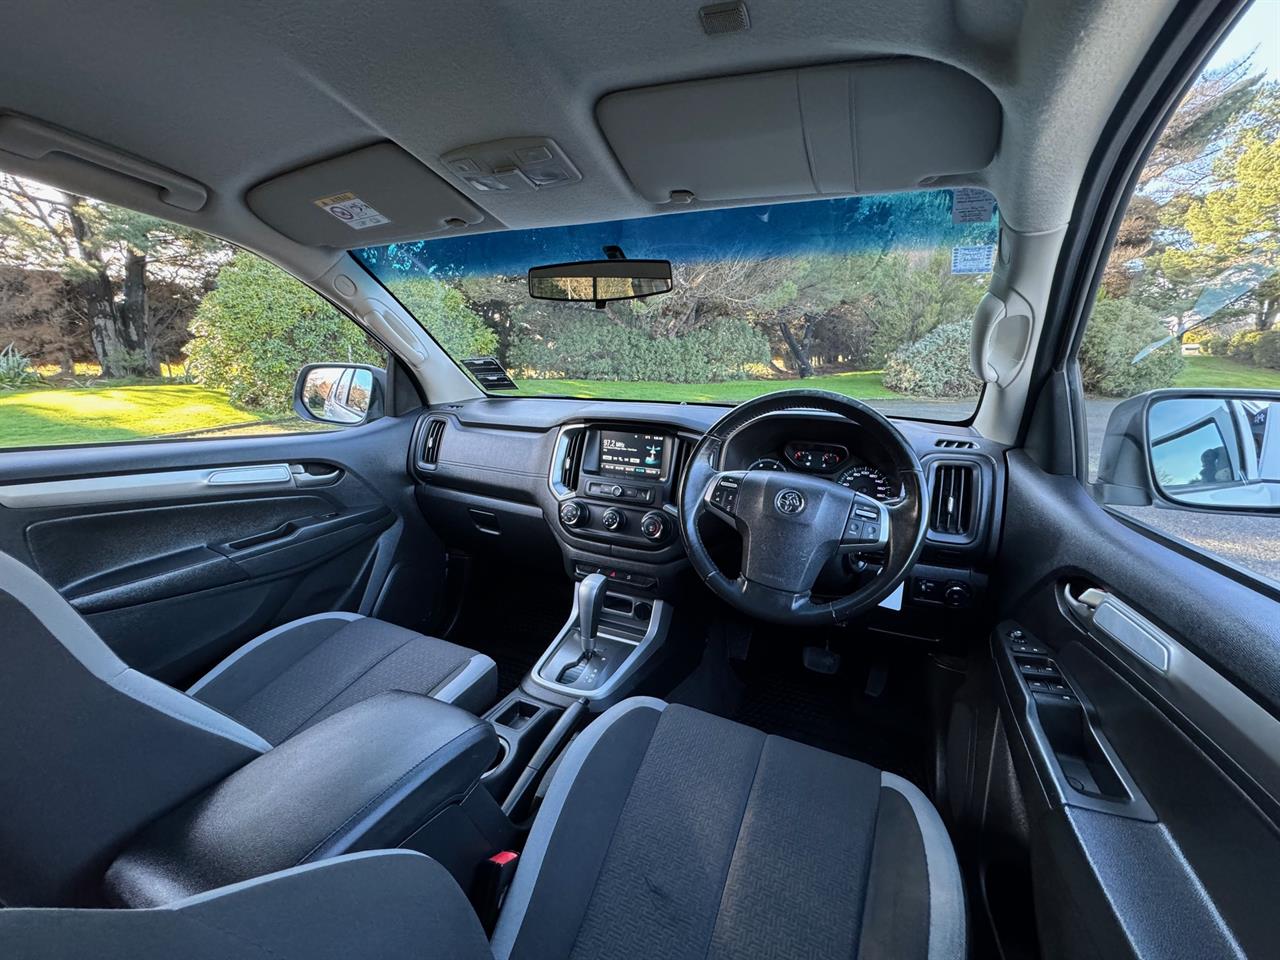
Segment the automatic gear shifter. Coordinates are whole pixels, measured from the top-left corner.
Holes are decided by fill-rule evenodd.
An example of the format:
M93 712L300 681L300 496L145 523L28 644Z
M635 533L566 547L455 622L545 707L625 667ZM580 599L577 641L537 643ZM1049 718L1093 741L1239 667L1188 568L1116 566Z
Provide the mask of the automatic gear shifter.
M595 651L598 625L605 597L606 578L597 572L586 576L579 584L577 593L580 638L584 660L589 660Z

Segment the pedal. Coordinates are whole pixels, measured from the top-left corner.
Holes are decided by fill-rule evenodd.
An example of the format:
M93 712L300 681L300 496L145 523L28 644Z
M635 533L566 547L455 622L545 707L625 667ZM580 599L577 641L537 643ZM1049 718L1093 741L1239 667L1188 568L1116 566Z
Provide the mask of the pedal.
M883 693L888 681L888 672L883 666L873 665L869 670L863 693L869 698L879 698Z
M806 669L819 674L834 675L838 671L841 660L840 654L833 651L828 648L821 648L814 646L808 646L803 649L803 663Z

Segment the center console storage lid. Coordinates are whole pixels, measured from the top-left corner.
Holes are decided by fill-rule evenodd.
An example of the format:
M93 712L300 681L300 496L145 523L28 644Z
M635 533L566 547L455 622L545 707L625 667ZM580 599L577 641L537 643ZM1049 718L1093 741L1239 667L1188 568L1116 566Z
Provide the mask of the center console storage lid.
M117 858L106 874L106 900L127 907L153 907L214 888L345 853L398 846L444 807L463 798L476 784L497 753L498 741L492 725L461 709L417 694L395 691L374 696L321 721L242 767L210 790L183 805L143 831Z

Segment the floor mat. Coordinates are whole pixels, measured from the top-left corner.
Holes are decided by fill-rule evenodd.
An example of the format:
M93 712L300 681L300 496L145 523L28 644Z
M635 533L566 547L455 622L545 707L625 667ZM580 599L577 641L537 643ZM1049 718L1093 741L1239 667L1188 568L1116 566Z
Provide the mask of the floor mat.
M458 622L446 639L490 656L498 665L500 698L516 688L554 638L568 617L572 602L571 585L566 577L522 578L500 577L477 567L473 573ZM496 593L490 586L495 583L503 583L502 593Z
M743 696L731 719L768 732L862 761L923 784L927 743L927 715L918 653L912 657L885 655L837 632L831 646L842 653L840 668L833 676L808 671L801 660L804 642L823 644L825 637L817 633L798 642L794 633L783 635L761 630L753 638L751 658L738 669L744 683Z

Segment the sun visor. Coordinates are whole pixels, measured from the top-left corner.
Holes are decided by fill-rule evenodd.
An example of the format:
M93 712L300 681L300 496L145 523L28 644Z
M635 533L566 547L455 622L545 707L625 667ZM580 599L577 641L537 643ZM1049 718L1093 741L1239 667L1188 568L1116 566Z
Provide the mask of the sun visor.
M283 174L250 190L246 198L249 207L259 218L289 238L306 245L349 249L456 232L485 219L482 212L428 168L393 143L381 143Z
M988 88L965 72L932 61L897 59L805 68L677 83L617 92L599 100L596 113L604 134L633 184L646 199L658 203L669 201L673 192L690 191L697 199L713 201L912 190L937 178L980 171L990 163L997 149L1002 119L1000 104Z

